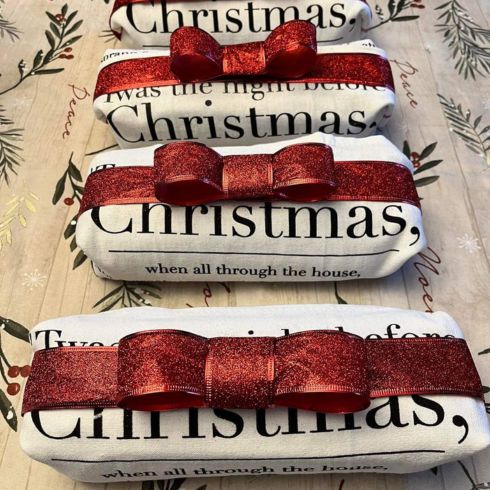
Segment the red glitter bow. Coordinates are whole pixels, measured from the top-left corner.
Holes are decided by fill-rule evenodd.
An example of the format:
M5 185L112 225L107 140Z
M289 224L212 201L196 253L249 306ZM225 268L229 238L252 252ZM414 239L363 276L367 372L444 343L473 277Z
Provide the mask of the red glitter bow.
M450 394L482 398L481 382L465 340L452 338L427 338L365 339L349 333L329 330L306 331L282 337L225 337L207 338L177 330L154 330L136 333L123 338L117 347L66 347L42 350L35 353L31 373L26 386L22 412L47 409L105 407L152 411L199 407L238 409L253 409L283 406L322 412L347 413L366 409L372 398L389 396Z
M334 161L330 147L319 143L297 144L286 147L272 155L255 154L222 156L202 144L191 142L169 143L155 151L154 166L122 166L95 171L88 177L78 215L99 206L164 202L181 205L196 205L219 199L255 198L264 197L273 200L288 200L310 202L321 200L334 202L343 201L402 202L421 207L410 169L401 164L379 161Z
M297 78L303 76L313 68L316 60L316 33L315 26L310 22L298 20L294 20L281 25L272 31L265 41L222 46L208 33L196 27L182 27L173 32L170 39L170 53L171 69L183 82L192 82L208 80L223 76L247 76L268 75L279 78Z
M192 205L227 199L256 199L260 198L310 202L318 201L326 198L334 186L334 162L332 149L328 146L320 143L297 144L288 146L273 154L259 154L222 156L212 149L200 143L186 142L168 144L156 150L154 163L155 175L155 195L162 202L180 205Z

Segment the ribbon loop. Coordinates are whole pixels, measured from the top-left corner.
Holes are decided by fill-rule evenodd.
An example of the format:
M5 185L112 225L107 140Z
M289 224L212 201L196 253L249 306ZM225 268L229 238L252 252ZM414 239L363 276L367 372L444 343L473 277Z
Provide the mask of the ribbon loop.
M230 155L224 157L202 144L190 142L168 144L156 150L154 160L155 197L159 200L170 204L185 205L196 205L218 200L235 199L278 199L305 202L319 201L327 198L335 186L335 167L332 149L326 145L318 143L296 144L282 149L275 154Z
M332 331L313 331L313 332L293 334L277 340L275 358L276 362L275 395L275 405L292 406L302 409L336 413L347 413L359 411L368 407L370 403L367 353L364 339L355 335Z
M334 155L331 147L318 143L312 143L305 145L291 145L279 151L274 155L273 170L274 191L281 197L292 201L309 202L320 201L330 194L336 186Z
M314 67L316 59L316 33L315 26L310 22L299 20L294 20L285 23L274 29L265 41L225 46L221 46L210 34L196 27L182 27L178 29L171 35L170 44L170 66L172 71L182 82L194 82L207 80L223 76L242 76L269 75L281 78L297 78L306 74Z
M215 151L200 143L188 142L181 143L171 143L156 150L154 157L154 169L155 195L158 200L171 204L182 205L191 205L214 201L220 198L223 194L222 184L223 158Z
M171 70L175 74L183 81L189 82L216 78L222 74L223 60L223 49L219 43L209 34L200 28L184 26L178 29L172 34L170 39L171 61Z
M291 21L280 25L271 32L264 44L265 59L268 74L280 78L298 78L309 72L315 64L317 51L316 32L315 26L312 23L304 21Z
M207 351L207 345L204 338L184 332L169 330L147 331L127 336L120 341L118 349L117 374L118 386L117 404L122 408L137 410L152 410L157 411L174 409L186 406L199 407L205 405L202 395L205 385L204 380L205 362Z

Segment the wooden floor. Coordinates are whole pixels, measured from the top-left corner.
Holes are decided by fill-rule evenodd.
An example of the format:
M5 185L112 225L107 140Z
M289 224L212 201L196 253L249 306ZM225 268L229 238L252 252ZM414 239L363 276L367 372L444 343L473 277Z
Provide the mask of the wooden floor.
M329 303L339 301L449 311L462 326L471 345L485 385L490 386L490 306L489 302L490 190L490 76L486 71L490 65L489 40L490 0L448 0L378 0L375 28L368 34L388 51L394 69L400 105L387 133L397 145L403 145L420 171L418 176L430 248L396 274L384 280L342 283L336 292L333 284L282 285L218 284L158 285L158 299L142 294L146 302L167 307L242 305L285 303ZM14 321L14 331L1 331L1 366L29 364L30 350L25 340L26 331L42 320L61 315L99 311L104 305L93 305L121 284L96 279L79 250L70 251L70 222L77 211L81 183L73 166L84 172L90 157L86 155L114 144L105 126L94 120L90 101L98 62L105 49L117 45L113 37L103 37L110 8L105 0L72 0L64 17L78 10L70 20L73 32L63 35L63 42L73 39L67 50L57 50L54 62L45 62L50 43L59 43L50 33L50 21L45 11L61 16L62 0L0 0L0 159L0 316ZM343 475L339 476L227 478L176 482L155 488L195 490L199 489L362 489L473 490L490 487L490 450L476 457L412 476ZM0 489L99 489L105 486L74 483L47 467L29 460L20 450L16 428L21 401L17 383L22 377L11 378L7 376L10 386L0 377ZM115 308L140 302L141 290L126 284L116 295L124 292ZM389 7L411 3L415 5L391 16ZM114 489L141 489L141 484L120 484ZM476 37L471 48L468 43L473 33Z

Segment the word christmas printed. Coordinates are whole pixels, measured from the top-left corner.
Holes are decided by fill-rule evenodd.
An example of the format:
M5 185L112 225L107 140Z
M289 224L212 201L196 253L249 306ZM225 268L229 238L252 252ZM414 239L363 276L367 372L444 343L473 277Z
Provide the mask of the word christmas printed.
M160 142L195 140L212 146L256 144L319 132L358 137L371 135L384 126L392 114L395 101L394 87L391 70L385 53L373 45L370 40L331 47L318 47L318 54L311 48L311 58L305 56L301 59L311 59L311 70L305 66L305 76L253 76L245 77L233 74L209 81L205 75L180 63L166 51L107 50L101 64L94 99L94 109L97 118L108 124L121 148L140 147ZM244 62L228 61L226 66L232 65L238 70L248 65ZM183 31L179 38L185 47L188 31ZM286 69L293 64L286 59L280 69ZM182 77L195 83L182 83ZM180 67L179 76L172 71Z
M137 308L44 321L30 333L35 356L23 407L22 447L30 456L77 480L99 482L145 479L269 473L393 472L400 473L425 470L447 462L468 457L490 444L490 432L481 393L481 383L459 328L447 314L438 312L433 314L371 306L323 305L293 305L246 308L201 308L183 309ZM341 403L320 412L298 409L299 404L322 399L317 377L315 397L305 392L294 398L289 408L260 408L238 409L219 398L223 394L244 397L239 405L255 406L263 391L246 389L252 377L260 380L262 369L268 362L259 347L276 341L276 356L274 372L276 381L291 386L318 374L316 370L327 363L328 392L339 380L353 386L352 399L334 391L324 399ZM115 384L128 388L137 396L152 378L164 372L182 381L196 368L204 336L209 339L208 365L212 365L210 386L222 387L210 395L212 408L203 408L191 386L188 394L169 392L173 406L152 409L156 397L140 398L144 405L131 412L110 401ZM371 374L388 384L391 395L376 397L356 413L339 414L357 397L365 362ZM257 362L252 370L247 358L237 363L237 349L219 349L239 342ZM233 380L233 366L242 369L246 382L219 384L222 377ZM108 370L124 369L116 381L106 384ZM109 361L100 367L93 362L89 371L85 368L94 355ZM370 352L366 361L359 347L363 345ZM199 348L188 348L186 342L194 343ZM313 344L303 342L313 335ZM304 368L300 377L295 370Z
M360 39L363 31L368 29L371 19L371 14L368 4L363 0L324 0L320 2L312 2L307 0L293 1L259 0L244 2L233 0L219 0L219 2L205 2L201 0L191 0L187 1L115 0L110 22L112 30L125 46L132 48L168 47L170 42L170 34L178 28L184 26L198 27L211 33L221 43L241 43L259 40L266 34L285 22L300 19L306 20L314 24L317 28L318 41L328 43L348 42Z
M79 245L93 262L98 275L115 279L142 280L200 281L217 280L314 281L380 277L393 272L426 246L421 211L411 172L411 162L381 135L361 140L329 136L318 133L293 140L249 147L232 147L213 150L193 142L102 153L93 160L77 224L76 238ZM155 183L154 170L159 159L162 170L161 183ZM199 166L186 167L185 162L199 161ZM228 192L217 191L223 182ZM225 161L222 171L216 158ZM273 181L268 188L268 177L273 175ZM211 168L203 171L207 159ZM188 182L183 177L195 175ZM196 199L200 191L204 199Z

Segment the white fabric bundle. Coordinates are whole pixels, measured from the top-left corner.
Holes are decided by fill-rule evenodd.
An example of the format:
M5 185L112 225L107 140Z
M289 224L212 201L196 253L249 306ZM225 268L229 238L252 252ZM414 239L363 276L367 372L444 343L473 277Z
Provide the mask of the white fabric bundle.
M329 134L359 137L375 134L378 128L383 127L392 114L395 102L395 94L390 88L383 86L371 86L360 83L319 83L294 81L290 82L280 81L268 82L257 79L246 81L242 80L224 81L217 80L206 82L161 86L139 86L136 80L131 87L111 93L102 93L93 100L96 118L109 124L116 140L121 148L140 147L160 142L192 140L213 146L258 144L320 131ZM170 55L166 50L108 50L101 63L99 73L107 66L126 60L150 58ZM342 45L318 48L318 53L360 53L376 55L386 59L384 51L375 47L371 41L365 40Z
M22 425L21 444L25 452L34 458L77 480L94 482L254 474L290 474L352 472L402 473L426 470L440 464L468 457L490 445L490 433L482 399L456 395L425 395L374 399L367 410L350 415L324 414L279 408L266 410L178 410L152 415L148 412L124 412L120 409L43 410L39 412L39 420L33 420L31 411L25 414ZM439 312L433 314L371 306L324 305L290 305L244 308L194 308L177 310L157 308L133 308L93 315L76 316L45 321L30 332L33 350L66 346L112 346L129 333L157 329L178 329L204 336L277 336L306 330L323 329L343 330L367 338L462 337L461 331L449 315Z
M134 204L108 205L83 212L78 219L76 234L77 243L92 261L97 275L114 279L158 281L325 281L383 277L397 270L411 257L426 247L420 207L402 202L380 202L359 200L308 203L245 201L222 201L193 208L155 204ZM386 138L379 135L363 139L345 138L318 133L292 140L249 147L215 148L222 155L235 154L272 153L294 143L321 142L332 146L335 161L382 161L401 164L412 170L411 162ZM91 163L90 173L108 166L153 166L153 152L158 146L137 149L113 151L98 154Z
M234 0L219 0L215 2L206 2L201 0L177 1L152 1L148 0L128 5L116 2L115 9L111 17L111 29L121 36L121 41L128 48L143 48L168 47L171 33L181 26L194 26L206 30L221 43L242 43L260 40L273 29L284 22L295 19L308 20L317 27L317 38L320 43L335 43L348 42L360 39L363 33L369 26L371 19L371 12L366 2L362 0L325 0L320 3L305 0L295 1L258 0L246 2Z

